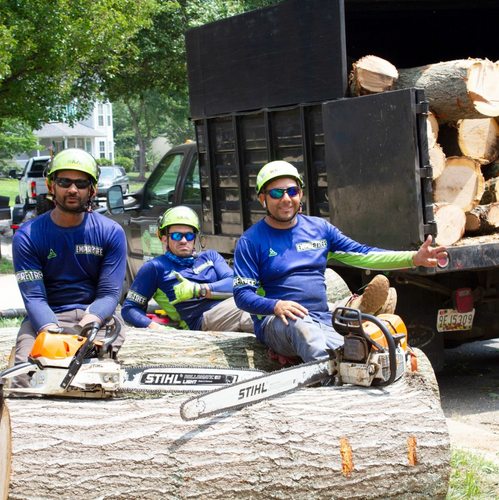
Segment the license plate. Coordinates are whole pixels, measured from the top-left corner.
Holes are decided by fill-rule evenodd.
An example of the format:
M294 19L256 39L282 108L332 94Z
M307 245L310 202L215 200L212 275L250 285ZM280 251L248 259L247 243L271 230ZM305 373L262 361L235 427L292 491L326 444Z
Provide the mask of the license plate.
M475 309L469 312L463 313L453 309L442 309L438 311L437 324L437 331L442 332L460 330L468 330L472 328L475 311Z

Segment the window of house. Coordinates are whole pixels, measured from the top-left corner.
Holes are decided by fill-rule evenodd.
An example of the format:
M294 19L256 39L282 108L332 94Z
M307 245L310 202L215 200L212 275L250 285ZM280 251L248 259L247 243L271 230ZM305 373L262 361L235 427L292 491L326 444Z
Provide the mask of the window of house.
M99 141L99 157L101 158L105 158L105 141Z
M102 103L99 103L97 107L98 117L98 126L104 127L104 107Z

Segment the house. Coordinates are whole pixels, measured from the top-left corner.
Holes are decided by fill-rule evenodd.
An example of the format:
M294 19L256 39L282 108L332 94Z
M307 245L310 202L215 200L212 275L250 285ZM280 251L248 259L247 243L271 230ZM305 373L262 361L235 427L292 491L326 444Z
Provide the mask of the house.
M50 155L50 149L54 155L64 149L73 148L83 149L90 153L96 158L105 158L111 160L114 164L114 138L113 125L112 104L97 102L92 113L87 119L76 123L73 127L63 122L50 122L43 125L41 129L33 131L39 139L39 144L46 148L42 150L35 150L16 156L16 160L23 166L30 157Z

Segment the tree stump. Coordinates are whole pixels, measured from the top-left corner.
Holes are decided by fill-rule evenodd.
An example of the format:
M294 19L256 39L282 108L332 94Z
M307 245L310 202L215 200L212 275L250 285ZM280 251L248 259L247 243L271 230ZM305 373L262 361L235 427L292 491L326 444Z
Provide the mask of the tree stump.
M440 123L455 122L464 118L479 118L499 116L499 64L484 59L469 59L444 62L413 68L399 69L399 77L393 88L394 90L405 88L422 88L433 112Z
M369 55L360 59L352 65L353 67L349 77L350 87L350 96L356 96L378 93L391 90L398 77L398 72L395 66L386 60L376 56Z
M460 207L456 205L448 203L434 203L434 216L437 227L436 244L441 245L448 246L452 245L461 239L465 232L466 220L466 215Z
M484 179L479 164L473 159L466 157L447 157L445 168L441 173L433 182L434 203L451 203L460 207L465 212L469 211L476 207L479 203L484 191Z
M109 400L74 400L59 398L10 398L13 450L10 499L53 498L119 499L206 498L212 500L232 498L263 499L293 498L322 499L389 499L446 498L450 472L450 439L434 382L434 375L428 362L429 372L408 373L397 382L385 388L333 387L306 388L235 411L192 422L182 421L179 406L188 396L176 393L141 396L133 393ZM275 369L279 364L268 359L265 348L250 334L172 331L158 332L130 328L119 356L128 363L164 363L232 366L235 361L240 366ZM5 342L5 334L2 330L0 349Z

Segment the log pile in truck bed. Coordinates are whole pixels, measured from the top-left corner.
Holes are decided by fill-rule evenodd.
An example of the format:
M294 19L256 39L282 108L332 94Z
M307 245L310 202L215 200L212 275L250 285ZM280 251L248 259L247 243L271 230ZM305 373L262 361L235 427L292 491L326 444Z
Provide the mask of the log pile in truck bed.
M416 87L424 89L431 111L427 120L428 148L434 179L433 185L435 208L435 217L438 233L436 242L448 246L459 243L464 236L499 234L499 224L495 216L496 207L488 205L499 200L483 196L492 193L484 181L498 177L499 171L495 162L499 155L499 63L483 59L469 59L443 62L415 68L394 69L389 62L374 56L366 56L353 64L350 76L350 95L357 96L375 92L372 80L374 74L379 82L391 81L390 88L382 88L380 83L378 92ZM368 80L362 68L369 67ZM466 215L464 220L458 208ZM444 205L454 205L443 209Z
M7 400L11 413L13 450L10 498L87 498L126 499L195 498L224 499L228 498L387 499L446 498L450 469L450 440L432 369L420 352L421 372L408 374L387 388L323 387L306 388L235 411L187 423L180 418L179 406L189 395L171 393L145 396L135 392L109 400L72 400L44 398L17 398ZM279 369L279 365L268 358L266 350L251 334L171 331L159 332L130 329L120 356L127 364L175 364L253 367L268 371ZM16 333L13 328L0 335L1 359L6 361Z

